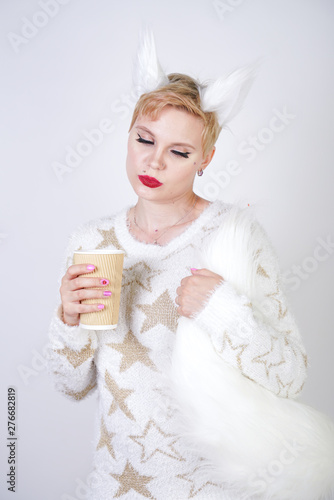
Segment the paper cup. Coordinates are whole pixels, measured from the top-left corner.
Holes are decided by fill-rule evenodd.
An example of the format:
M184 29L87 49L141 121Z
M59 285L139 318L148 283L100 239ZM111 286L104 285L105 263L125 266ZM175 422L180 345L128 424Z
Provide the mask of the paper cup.
M83 304L104 304L105 307L101 311L89 313L84 313L80 314L80 326L86 329L101 330L116 329L118 321L121 287L124 256L124 251L118 250L95 250L91 251L78 251L74 252L74 264L94 264L96 269L92 272L80 275L83 276L107 278L109 281L109 285L102 287L91 287L102 291L110 290L112 293L110 297L95 299L88 299L80 301Z

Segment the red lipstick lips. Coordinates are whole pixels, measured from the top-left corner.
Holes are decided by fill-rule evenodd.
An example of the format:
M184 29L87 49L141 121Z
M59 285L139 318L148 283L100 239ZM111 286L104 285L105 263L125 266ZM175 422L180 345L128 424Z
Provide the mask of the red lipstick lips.
M160 186L163 184L160 182L156 179L152 177L148 176L144 175L146 176L139 175L138 177L141 182L145 185L151 188L155 188Z

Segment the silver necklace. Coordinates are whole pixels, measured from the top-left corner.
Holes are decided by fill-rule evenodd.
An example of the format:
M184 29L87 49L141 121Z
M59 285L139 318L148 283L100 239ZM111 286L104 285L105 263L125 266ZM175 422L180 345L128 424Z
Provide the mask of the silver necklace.
M196 198L194 203L190 210L180 219L174 224L166 229L164 232L155 239L153 243L156 244L157 244L158 239L159 239L169 230L174 227L182 221L194 208L198 200L198 196L196 194ZM142 232L148 236L150 236L148 233L141 228L139 226L136 221L136 205L134 208L134 215L133 217L134 223ZM158 232L158 229L155 229L155 232Z

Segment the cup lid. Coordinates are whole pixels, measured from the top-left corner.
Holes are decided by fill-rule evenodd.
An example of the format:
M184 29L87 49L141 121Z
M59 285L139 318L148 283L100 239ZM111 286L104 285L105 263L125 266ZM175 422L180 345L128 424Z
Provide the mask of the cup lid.
M96 250L78 251L74 251L74 254L88 254L92 255L97 254L124 254L126 253L122 250L112 249L114 250L102 249L94 249Z

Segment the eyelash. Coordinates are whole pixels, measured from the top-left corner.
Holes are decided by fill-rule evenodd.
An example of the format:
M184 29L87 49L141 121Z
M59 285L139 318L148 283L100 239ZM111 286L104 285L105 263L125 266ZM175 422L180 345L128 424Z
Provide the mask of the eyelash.
M176 155L176 156L180 156L184 158L189 158L189 154L191 153L186 152L184 153L179 151L173 150L172 149L172 153ZM144 140L137 132L138 138L135 140L140 143L152 145L155 144L151 141Z

